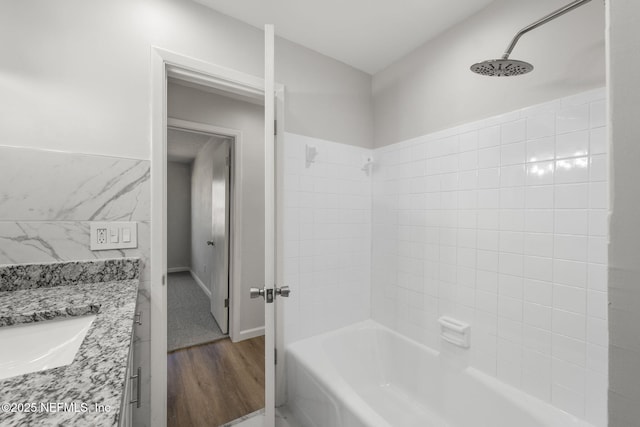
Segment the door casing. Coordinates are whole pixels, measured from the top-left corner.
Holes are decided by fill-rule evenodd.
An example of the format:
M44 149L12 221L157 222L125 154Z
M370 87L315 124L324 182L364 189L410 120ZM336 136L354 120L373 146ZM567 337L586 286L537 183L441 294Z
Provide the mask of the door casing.
M169 77L225 92L233 96L256 100L264 97L265 85L264 79L245 73L158 47L152 45L151 50L151 182L150 281L150 308L151 330L150 355L150 399L151 425L162 427L166 426L167 416L167 310L166 281L167 259L166 212L167 148L166 131L169 120L167 116L167 81ZM284 132L284 85L275 83L274 94L276 100L275 113L277 125L276 147L282 147ZM282 251L276 251L276 280L281 279L283 262ZM276 223L280 223L282 207L276 197ZM276 149L276 162L282 165L280 157L281 149ZM236 153L236 166L241 157ZM276 233L276 242L280 240L280 233ZM284 354L283 349L279 348L280 353ZM239 242L239 235L234 238ZM279 365L278 372L283 369Z
M242 174L243 166L242 154L244 145L243 132L240 130L168 117L167 126L172 129L188 131L223 136L231 139L229 151L230 158L233 163L232 172L230 179L230 203L228 216L229 222L227 232L227 240L229 244L226 250L229 258L228 266L229 270L229 315L228 326L228 331L231 341L236 342L260 335L262 331L249 330L245 331L240 329L240 318L242 314L240 300L242 277L242 229L240 219L242 215L242 208L241 197L243 186Z

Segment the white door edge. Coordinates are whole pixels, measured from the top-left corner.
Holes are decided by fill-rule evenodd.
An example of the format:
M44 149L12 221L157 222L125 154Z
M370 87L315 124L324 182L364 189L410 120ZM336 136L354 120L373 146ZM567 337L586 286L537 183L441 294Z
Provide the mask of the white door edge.
M274 97L275 93L274 76L274 25L265 25L264 29L265 57L265 69L264 73L265 89L264 93L265 135L265 269L264 285L265 289L265 406L264 427L275 427L275 303L267 303L266 293L270 290L274 293L275 281L275 157L275 106Z

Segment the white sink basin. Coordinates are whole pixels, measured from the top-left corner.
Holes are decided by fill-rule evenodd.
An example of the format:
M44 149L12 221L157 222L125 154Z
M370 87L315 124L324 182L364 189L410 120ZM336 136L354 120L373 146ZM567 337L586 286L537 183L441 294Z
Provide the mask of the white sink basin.
M0 379L10 378L19 375L68 365L72 362L90 327L96 315L77 317L70 317L57 320L44 321L5 327L0 327Z

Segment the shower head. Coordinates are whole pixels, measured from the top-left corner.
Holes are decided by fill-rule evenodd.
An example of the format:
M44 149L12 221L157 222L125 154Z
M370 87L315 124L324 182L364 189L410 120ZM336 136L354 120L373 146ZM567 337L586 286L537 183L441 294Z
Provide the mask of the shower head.
M478 74L486 76L497 76L501 77L506 76L513 76L525 74L533 70L535 68L531 64L523 61L508 59L493 59L474 64L470 68L470 70Z
M474 64L469 69L476 73L487 76L513 76L525 74L533 70L533 65L523 61L514 60L508 59L511 53L519 39L526 33L574 9L587 3L592 0L576 0L547 15L519 31L512 40L507 49L500 59L489 60Z

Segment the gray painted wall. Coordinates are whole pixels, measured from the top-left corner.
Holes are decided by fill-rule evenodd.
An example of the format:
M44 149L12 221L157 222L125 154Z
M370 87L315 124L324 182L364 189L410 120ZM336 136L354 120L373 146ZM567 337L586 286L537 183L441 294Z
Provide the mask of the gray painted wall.
M276 80L286 85L285 114L285 130L288 132L371 149L373 142L373 109L371 87L371 76L336 61L330 60L312 51L285 40L277 39L275 51L276 61Z
M172 162L168 162L167 169L167 256L168 268L190 268L191 264L191 165L186 163Z
M28 1L10 0L0 2L0 39L13 41L3 44L0 66L2 72L0 86L0 144L145 159L150 159L150 117L149 112L150 53L152 45L258 76L263 76L264 44L262 31L191 1L177 0L116 0L100 2L87 2L83 0L36 0ZM369 146L372 140L372 121L370 101L370 75L293 43L278 38L276 42L276 79L287 86L287 131L356 145Z
M612 173L609 260L609 323L610 337L609 360L609 427L626 427L638 425L640 418L640 338L639 332L640 318L640 203L638 185L640 181L640 169L637 164L640 157L640 129L638 125L638 107L640 103L640 88L637 71L640 66L640 39L638 31L640 27L640 3L634 0L617 0L608 2L610 20L609 41L609 89L612 151L611 168Z
M568 0L547 0L527 1L497 0L475 15L429 42L373 77L374 124L375 148L498 114L555 99L605 85L604 10L603 1L593 1L522 37L511 58L529 61L537 68L529 75L511 78L492 78L480 76L468 71L471 64L500 56L518 30L557 8L566 4Z
M249 288L263 282L264 274L264 149L263 145L264 131L264 111L262 106L228 98L196 89L173 84L169 84L168 99L168 115L173 118L193 121L242 131L242 176L243 184L241 225L242 229L241 243L242 247L242 275L240 309L242 316L239 330L247 330L264 326L264 306L262 300L249 298ZM208 194L193 194L192 199L195 203L199 200L210 200L210 189ZM192 253L194 266L200 261L195 250L196 238L194 237L194 249ZM195 271L207 286L209 281L205 282L200 272ZM207 238L211 235L210 219ZM194 164L194 177L199 165Z

